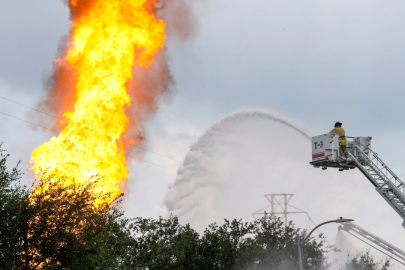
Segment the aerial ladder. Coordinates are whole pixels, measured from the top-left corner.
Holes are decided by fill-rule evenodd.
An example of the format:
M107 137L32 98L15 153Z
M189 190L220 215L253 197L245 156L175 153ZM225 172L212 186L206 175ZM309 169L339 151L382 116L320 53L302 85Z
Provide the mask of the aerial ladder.
M342 223L342 225L338 227L340 231L345 231L355 237L362 241L364 241L358 237L360 237L378 246L383 249L389 253L388 255L395 256L403 261L401 262L397 260L400 263L405 265L405 251L402 250L396 247L388 242L373 234L352 222L348 222L346 223Z
M372 137L346 137L347 141L347 147L345 156L339 156L339 135L330 133L312 137L312 160L310 164L317 168L327 169L328 167L337 168L341 171L358 168L374 186L376 190L397 213L403 220L402 226L405 228L405 184L371 148L371 143Z

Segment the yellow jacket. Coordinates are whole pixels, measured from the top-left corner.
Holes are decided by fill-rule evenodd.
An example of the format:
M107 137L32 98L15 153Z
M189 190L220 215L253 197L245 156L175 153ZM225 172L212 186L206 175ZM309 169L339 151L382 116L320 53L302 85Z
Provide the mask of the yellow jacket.
M344 129L340 127L337 127L333 129L328 133L334 133L340 136L339 139L339 145L342 146L346 146L345 130Z

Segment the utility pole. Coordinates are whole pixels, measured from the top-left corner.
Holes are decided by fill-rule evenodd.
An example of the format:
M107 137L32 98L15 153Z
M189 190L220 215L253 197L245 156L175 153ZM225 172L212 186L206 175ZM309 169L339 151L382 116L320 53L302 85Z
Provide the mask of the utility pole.
M300 241L300 237L301 236L297 235L298 252L299 258L299 270L303 270L302 261L302 255Z

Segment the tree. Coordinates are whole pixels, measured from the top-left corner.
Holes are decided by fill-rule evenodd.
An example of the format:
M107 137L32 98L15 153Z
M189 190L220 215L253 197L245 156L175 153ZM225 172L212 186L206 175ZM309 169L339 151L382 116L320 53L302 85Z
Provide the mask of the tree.
M162 219L135 219L128 228L131 232L132 242L129 247L127 257L123 264L128 269L147 269L151 270L166 269L236 270L255 269L259 270L264 269L291 270L298 269L297 235L301 235L302 240L306 236L306 232L302 232L294 227L292 223L285 227L279 219L266 216L257 221L244 223L240 220L225 221L223 225L211 224L201 236L188 225L180 225L176 216L166 220ZM328 269L330 265L326 263L326 259L323 249L323 239L317 243L313 238L303 244L305 269L319 270Z
M131 232L132 240L128 248L128 254L127 259L123 260L122 269L147 269L151 270L170 269L182 269L186 270L201 269L200 265L199 246L199 236L197 232L192 229L189 225L180 225L177 217L171 217L168 219L151 219L135 218L128 227Z
M116 199L114 205L103 203L96 205L97 200L107 199L110 194L95 191L98 179L91 179L85 184L79 186L73 185L67 186L57 184L65 179L56 179L51 175L45 175L30 196L27 209L28 217L28 232L24 242L18 265L18 269L114 269L118 267L117 257L123 257L122 243L128 239L128 235L125 229L127 220L122 218L123 212L118 207L121 198Z
M1 143L0 146L0 215L1 219L0 226L0 265L5 269L10 269L15 265L17 258L21 251L23 242L28 231L27 222L27 215L26 211L28 204L29 187L28 188L20 183L20 179L22 174L18 169L18 163L11 171L7 169L7 159L10 155L5 153L5 151L1 149Z
M266 216L255 222L253 231L254 237L253 239L255 251L255 255L254 259L255 263L255 269L268 269L287 270L299 269L298 260L298 255L297 236L299 235L301 239L305 239L306 235L306 231L302 231L294 226L294 225L291 221L286 227L285 224L278 219ZM309 269L318 270L329 269L330 265L326 261L325 251L323 250L324 238L321 234L319 242L312 238L307 241L302 241L301 246L303 253L302 259L304 269Z
M201 245L200 249L202 257L201 260L202 269L222 270L223 269L245 269L256 260L255 256L257 252L255 248L255 243L251 237L253 235L255 227L255 223L244 223L240 220L232 220L234 221L225 220L223 225L219 226L215 223L208 226L201 238Z
M98 177L91 178L86 184L65 186L60 185L64 180L45 173L33 191L19 183L21 174L16 167L9 172L6 167L7 156L0 149L0 213L2 219L0 223L0 264L2 269L84 269L203 270L262 270L266 269L283 270L298 270L297 235L305 240L306 232L296 228L291 222L286 226L278 219L266 215L258 221L244 223L240 220L226 220L222 225L212 224L201 235L191 228L189 224L181 225L177 217L153 219L136 218L131 220L124 217L124 213L119 206L122 196L115 199L113 204L97 203L109 197L109 193L96 191ZM329 269L323 249L324 241L321 235L320 240L310 239L302 243L304 269L309 270L324 270ZM388 270L387 262L380 268L354 268L357 264L370 265L368 257L357 256L348 263L346 270Z
M387 257L384 261L376 262L375 262L373 257L368 250L365 252L358 253L354 256L351 256L349 253L346 261L344 266L339 269L341 270L386 270L390 269L390 261Z

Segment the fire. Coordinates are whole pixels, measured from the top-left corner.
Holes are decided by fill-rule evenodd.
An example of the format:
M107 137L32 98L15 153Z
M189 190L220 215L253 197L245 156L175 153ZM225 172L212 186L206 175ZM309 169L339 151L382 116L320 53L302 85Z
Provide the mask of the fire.
M31 155L34 171L39 178L44 171L53 175L54 179L65 179L60 185L80 184L85 183L88 179L97 175L101 177L97 190L111 192L111 200L122 192L118 184L129 177L126 165L125 147L128 146L122 138L127 131L129 119L125 112L125 107L132 104L125 85L132 79L132 70L134 65L147 66L153 62L155 53L164 47L165 35L165 22L157 19L152 12L157 0L69 0L73 23L71 27L70 46L66 55L55 59L56 64L68 63L73 71L69 80L75 80L74 87L74 109L64 112L64 120L59 123L61 134L36 148Z

